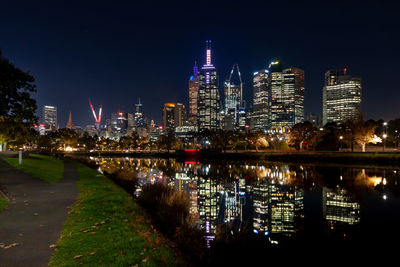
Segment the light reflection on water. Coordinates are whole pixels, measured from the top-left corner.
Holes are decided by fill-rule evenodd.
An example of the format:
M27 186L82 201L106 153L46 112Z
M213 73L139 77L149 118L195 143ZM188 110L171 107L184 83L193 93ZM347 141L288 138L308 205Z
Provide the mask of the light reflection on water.
M233 223L238 226L246 225L254 234L266 236L271 243L277 244L303 237L317 237L341 239L358 238L379 228L385 227L389 233L400 221L397 211L400 207L399 196L399 174L397 170L351 168L347 167L331 167L296 165L250 164L201 164L197 162L180 162L170 159L107 158L94 158L99 164L101 170L118 169L133 171L139 179L139 186L133 194L140 194L140 187L148 183L166 183L178 190L186 193L191 203L190 211L198 223L198 227L204 231L207 240L213 240L218 225L225 223Z

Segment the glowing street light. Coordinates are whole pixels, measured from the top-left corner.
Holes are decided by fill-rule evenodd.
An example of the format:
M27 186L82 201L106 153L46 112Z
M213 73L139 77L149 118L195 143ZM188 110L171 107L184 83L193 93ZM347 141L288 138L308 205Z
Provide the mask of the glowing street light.
M343 136L341 136L339 137L340 141L340 152L342 149L342 144Z

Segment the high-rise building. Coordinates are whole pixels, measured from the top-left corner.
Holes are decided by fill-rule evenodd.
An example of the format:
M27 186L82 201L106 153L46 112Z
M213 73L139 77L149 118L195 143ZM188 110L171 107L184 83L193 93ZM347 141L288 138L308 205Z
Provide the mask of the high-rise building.
M284 70L283 74L284 76L284 84L286 91L294 93L294 124L300 123L304 122L305 115L304 112L304 95L305 91L304 76L304 71L301 69L295 67L291 67Z
M282 69L282 64L278 61L270 63L270 84L271 102L270 106L271 110L271 130L274 132L286 132L297 123L304 121L304 71L297 68Z
M238 64L234 64L231 71L229 78L224 85L224 97L225 101L224 114L225 121L230 121L223 126L228 130L239 129L241 128L244 129L245 123L245 102L243 99L243 85L239 68ZM237 77L234 77L235 72ZM225 127L227 124L230 127ZM236 78L236 81L233 79Z
M43 123L46 124L54 130L56 130L57 126L57 107L53 106L44 106L43 109Z
M137 104L135 104L134 122L134 127L143 127L145 124L145 122L142 109L143 107L142 103L141 102L140 97L139 100Z
M185 125L186 119L186 110L184 105L180 103L166 103L164 104L163 113L163 126L166 132L167 131L174 131L176 127L180 127Z
M111 128L113 132L124 134L127 132L128 126L128 113L123 112L120 112L116 113L112 113L111 116Z
M194 75L190 76L189 83L189 121L194 125L198 124L197 123L198 102L199 84L199 73L198 68L196 63L195 61L195 65L193 69L193 74Z
M214 130L219 128L220 124L219 120L220 106L220 97L218 87L218 81L217 72L215 67L212 63L211 56L211 41L206 41L206 62L201 69L199 79L198 111L198 126L199 130L207 129Z
M269 99L270 95L269 86L269 71L265 69L258 71L253 74L253 110L251 122L251 128L258 130L268 130L270 126L270 122L269 120L270 114Z
M329 122L334 122L339 123L349 119L355 119L361 111L361 93L362 89L361 82L361 78L357 78L347 75L347 68L343 70L330 70L325 73L325 85L323 88L323 123L324 125Z

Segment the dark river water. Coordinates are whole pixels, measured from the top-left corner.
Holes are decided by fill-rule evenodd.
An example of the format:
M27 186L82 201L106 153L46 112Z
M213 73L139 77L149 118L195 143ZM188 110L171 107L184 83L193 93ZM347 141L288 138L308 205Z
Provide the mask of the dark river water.
M166 183L177 190L185 192L190 200L191 206L191 213L196 219L198 227L203 230L208 241L214 239L218 224L228 223L244 228L256 235L261 235L273 245L279 247L292 244L328 244L341 245L346 244L379 245L398 240L400 223L400 171L396 169L383 169L354 167L277 164L237 163L224 162L204 164L190 161L179 161L172 159L106 158L91 158L99 163L103 170L114 168L133 171L139 179L139 186L131 194L139 195L141 186L148 183Z

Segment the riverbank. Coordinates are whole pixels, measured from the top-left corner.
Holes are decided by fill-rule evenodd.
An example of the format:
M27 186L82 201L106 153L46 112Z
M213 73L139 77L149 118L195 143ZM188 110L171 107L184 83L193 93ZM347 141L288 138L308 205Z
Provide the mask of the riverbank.
M400 153L366 152L337 152L315 151L311 152L305 151L231 151L224 152L218 151L213 151L179 150L181 151L163 152L156 152L158 151L147 152L129 151L131 152L113 151L82 152L66 153L63 155L74 157L74 156L113 157L126 157L149 158L176 158L177 160L206 163L220 161L231 161L250 162L255 161L288 163L311 164L333 164L367 166L396 168L400 168Z
M72 208L65 224L60 238L56 246L56 250L49 264L51 266L73 266L82 264L86 266L133 266L137 263L141 266L178 266L183 264L180 258L169 248L161 235L156 232L146 214L123 189L116 185L110 180L96 171L77 162L78 176L77 186L79 191L79 198Z
M126 192L105 176L101 175L95 170L73 161L63 161L47 156L31 154L17 169L12 166L18 159L7 158L0 162L0 184L12 197L6 209L0 212L0 228L6 230L0 232L0 262L5 266L27 265L34 266L76 266L80 265L89 266L134 266L138 264L142 266L177 266L184 265L183 261L168 244L165 238L156 231L144 210L140 208ZM49 176L58 176L64 172L62 179L48 180ZM0 209L6 205L0 196Z

